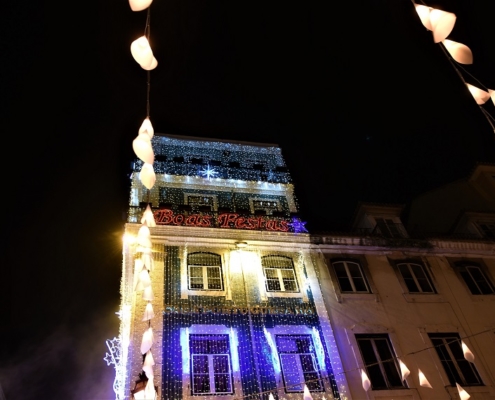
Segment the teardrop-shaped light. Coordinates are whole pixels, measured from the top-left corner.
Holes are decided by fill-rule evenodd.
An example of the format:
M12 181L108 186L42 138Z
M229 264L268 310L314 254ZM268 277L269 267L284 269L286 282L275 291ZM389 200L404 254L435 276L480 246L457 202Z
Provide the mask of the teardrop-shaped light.
M153 213L149 204L148 204L146 209L145 210L141 219L141 223L144 224L144 223L149 227L156 227L156 224Z
M132 42L130 47L132 56L138 64L143 65L150 65L152 61L153 57L153 53L149 44L148 39L144 36L142 36Z
M371 385L371 383L365 371L363 370L361 370L361 372L362 386L365 391L368 391Z
M143 365L148 366L146 365L151 365L151 366L155 365L154 359L151 352L149 350L146 354L145 359Z
M151 233L148 226L146 224L142 224L138 232L138 238L141 237L143 237L150 238L151 234Z
M144 391L146 396L146 400L155 400L156 398L156 393L154 385L153 376L149 377L149 378Z
M141 347L140 348L141 354L146 354L150 349L153 343L153 334L152 329L150 326L144 333L142 339Z
M139 279L143 286L143 289L151 285L151 281L150 276L147 270L145 269L144 269L140 272L139 277Z
M434 42L438 43L446 39L451 32L455 24L456 20L456 14L437 9L432 9L430 12L430 20L433 34Z
M154 375L153 366L149 365L144 365L143 364L142 369L146 374L146 377L149 379L153 377Z
M471 396L457 383L456 382L456 386L458 390L459 394L460 400L468 400Z
M142 168L139 174L139 178L140 180L147 189L152 189L156 181L156 176L152 165L148 163L144 163Z
M419 378L420 386L430 388L432 388L431 384L429 382L422 371L419 368L418 370L418 374Z
M479 88L468 83L466 84L470 92L478 105L482 105L483 104L490 99L490 93L480 89Z
M140 133L133 141L132 147L137 157L146 163L153 164L154 160L154 154L151 142L151 139L149 135L145 133Z
M154 264L152 254L148 253L143 253L141 256L141 258L145 267L148 271L152 271L154 266ZM149 248L148 250L150 250Z
M462 64L473 64L473 56L471 51L468 46L464 45L464 44L447 39L443 40L443 42L447 50L455 61Z
M461 341L461 344L464 356L466 360L472 363L474 363L475 358L474 355L468 347L464 342L465 341Z
M146 9L149 7L153 0L129 0L129 4L132 11L141 11Z
M414 3L415 8L418 15L422 23L427 29L431 31L432 29L430 18L430 14L431 8L423 5L416 4Z
M154 69L157 67L158 63L155 57L153 56L149 64L140 64L142 68L149 71Z
M303 400L313 400L313 398L309 390L309 389L305 383L304 387Z
M147 321L153 319L155 315L154 312L152 304L150 302L146 305L145 309L144 314L142 321Z
M144 289L142 298L145 300L149 301L153 301L154 300L154 296L152 288L152 286L150 285Z
M148 116L143 121L143 122L139 129L139 134L144 133L148 134L150 138L151 139L154 135L154 129Z
M148 249L152 247L152 243L150 238L148 237L137 237L137 243L141 246L140 249L145 248L143 249L148 248ZM144 260L141 258L143 262L144 264Z
M400 360L399 359L399 363L402 377L402 381L403 381L409 376L410 372L410 371L404 363Z
M270 393L269 396L269 400L275 400L275 399L272 393Z

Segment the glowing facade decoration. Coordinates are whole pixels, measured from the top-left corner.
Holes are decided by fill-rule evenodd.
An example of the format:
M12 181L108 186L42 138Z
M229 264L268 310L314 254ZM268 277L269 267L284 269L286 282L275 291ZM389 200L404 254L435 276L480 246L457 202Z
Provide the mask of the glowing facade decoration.
M136 237L124 242L123 304L129 304L131 317L128 326L128 348L125 359L124 398L129 398L134 381L143 371L154 376L151 384L158 387L158 399L187 399L196 397L258 398L271 395L278 399L299 399L308 389L313 399L347 399L345 377L341 375L336 379L333 369L341 369L340 357L335 352L335 343L316 275L310 240L304 225L297 216L297 204L291 179L278 146L249 143L228 143L212 140L193 140L183 137L153 135L151 141L156 181L149 190L139 176L146 164L143 160L136 160L131 178L130 202L126 237Z

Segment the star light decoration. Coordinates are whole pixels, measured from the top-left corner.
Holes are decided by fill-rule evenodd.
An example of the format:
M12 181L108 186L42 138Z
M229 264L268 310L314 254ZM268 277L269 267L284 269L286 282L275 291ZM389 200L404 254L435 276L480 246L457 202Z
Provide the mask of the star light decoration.
M305 226L307 222L304 222L299 219L300 218L294 217L292 218L292 222L288 224L293 228L295 234L296 233L308 233L308 231Z
M112 339L107 339L106 344L109 350L106 354L103 360L107 363L107 367L113 365L116 371L116 376L113 385L113 389L116 395L116 399L119 400L124 399L125 395L125 383L123 380L123 376L125 376L125 366L122 359L122 344L120 338L115 337Z
M218 172L213 168L211 168L208 164L207 167L201 170L200 171L200 175L205 178L209 180L212 178L215 178L218 174Z

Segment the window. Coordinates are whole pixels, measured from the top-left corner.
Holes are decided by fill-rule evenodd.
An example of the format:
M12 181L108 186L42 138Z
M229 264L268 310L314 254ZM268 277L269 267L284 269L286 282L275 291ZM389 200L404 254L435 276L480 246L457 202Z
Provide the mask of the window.
M221 259L220 255L211 253L201 252L189 254L187 258L188 264L188 288L192 290L223 290Z
M279 207L278 206L278 202L273 200L253 200L252 203L253 207L253 211L255 212L259 210L262 210L266 212L266 214L271 215L274 211L278 211Z
M473 295L477 295L494 294L495 290L493 286L484 273L482 269L479 265L474 265L458 264L459 273L464 280L469 289Z
M396 223L393 219L387 218L375 218L376 224L375 228L375 232L380 234L386 237L392 238L405 237L405 232L403 227L401 223Z
M304 388L305 383L310 391L322 391L323 387L318 370L319 370L314 348L310 335L276 335L276 343L279 356L281 361L282 373L286 392L302 392Z
M215 209L215 198L214 196L202 195L188 195L187 198L187 204L191 206L191 208L195 211L199 210L203 211L208 210L210 211Z
M356 338L365 367L373 390L396 389L405 388L401 378L395 355L390 342L388 335L380 334L374 334L370 335L364 334L357 334Z
M283 256L269 255L262 257L262 265L266 281L266 290L270 292L276 291L291 292L299 292L295 275L294 265L291 258Z
M358 262L348 261L333 261L332 265L338 280L339 286L342 293L370 293L371 291L365 277L361 266Z
M232 377L228 335L189 335L189 348L191 355L192 389L193 394L213 394L217 393L228 394L233 393L232 384Z
M433 286L425 268L422 264L414 263L400 263L396 264L399 271L405 283L409 293L435 293Z
M456 333L432 333L428 335L433 344L451 385L455 386L456 382L462 386L478 386L483 384L479 375L474 365L465 359L462 350L460 336Z
M493 222L479 222L476 224L481 233L484 238L491 239L495 238L495 223Z

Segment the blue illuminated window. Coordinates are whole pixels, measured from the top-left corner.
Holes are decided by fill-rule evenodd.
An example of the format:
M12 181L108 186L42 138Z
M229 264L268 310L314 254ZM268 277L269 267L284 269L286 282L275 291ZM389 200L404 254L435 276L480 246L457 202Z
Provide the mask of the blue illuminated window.
M192 394L229 394L233 393L232 382L232 377L231 360L228 335L189 335L189 347L191 355Z
M211 253L201 252L193 253L188 255L188 288L191 290L223 290L222 268L220 255Z
M262 257L262 265L265 277L266 290L270 292L299 292L293 263L291 258L283 256L273 255L270 255Z
M286 392L302 392L304 388L305 383L310 391L323 391L323 386L320 377L318 365L314 347L310 335L276 335L276 344L281 363L284 385Z

